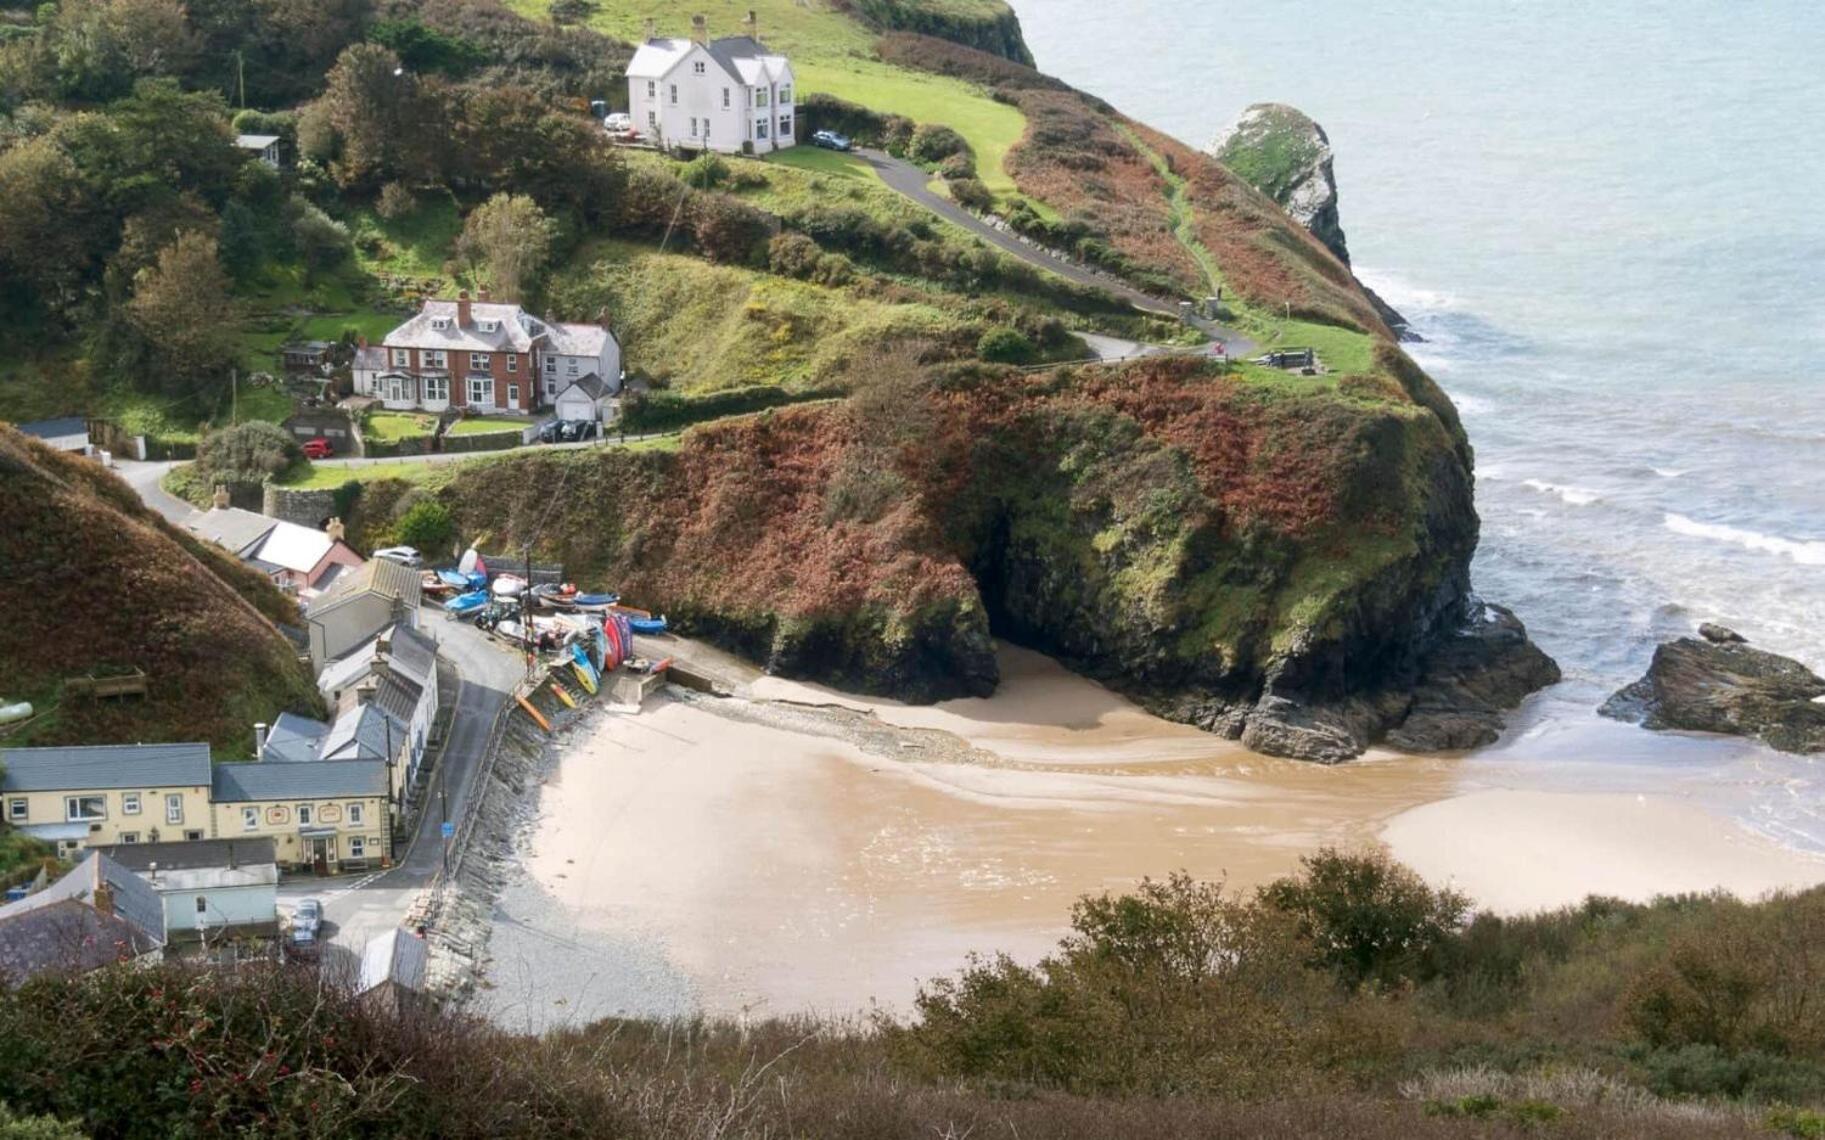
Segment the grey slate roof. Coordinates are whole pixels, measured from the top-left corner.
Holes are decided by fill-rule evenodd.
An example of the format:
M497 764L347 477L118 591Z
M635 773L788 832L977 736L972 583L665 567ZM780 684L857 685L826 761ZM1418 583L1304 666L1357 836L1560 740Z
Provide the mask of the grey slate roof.
M16 426L22 433L36 438L47 439L75 435L85 435L87 431L86 420L81 417L62 417L54 419L17 424Z
M252 550L278 525L278 520L258 513L236 508L212 508L206 511L195 511L184 520L184 528L240 556Z
M114 845L96 850L115 864L136 873L148 872L155 862L160 871L270 864L275 862L276 842L272 837L260 838L242 838Z
M372 591L401 602L409 609L416 609L420 603L422 580L421 572L388 560L370 558L358 568L341 576L311 604L310 613L317 616L329 608L365 592Z
M270 728L260 760L275 762L302 762L316 759L322 738L330 732L329 724L283 711Z
M388 634L390 646L389 653L395 669L421 685L435 683L437 643L429 637L416 629L403 625L396 625Z
M359 704L350 707L339 716L319 745L316 756L326 762L349 760L384 760L388 755L388 743L396 751L408 738L407 721L392 717L376 704Z
M557 398L561 399L573 389L580 390L593 400L599 400L608 393L607 386L600 376L592 372L572 382L559 392Z
M131 870L95 852L58 881L39 893L0 908L0 976L15 984L40 973L52 970L84 971L157 949L164 941L164 904L152 887ZM94 907L96 887L105 881L112 894L112 914L101 914Z
M422 990L425 980L427 957L427 941L404 929L395 928L367 942L362 953L357 993L364 994L388 982L416 991Z
M306 763L244 762L218 764L215 769L213 800L223 803L241 803L271 800L302 800L347 797L379 797L388 794L388 778L385 764L378 760L332 760Z
M180 744L114 745L25 748L0 750L0 764L4 769L0 790L18 792L127 788L170 788L208 786L211 782L209 745L202 743Z

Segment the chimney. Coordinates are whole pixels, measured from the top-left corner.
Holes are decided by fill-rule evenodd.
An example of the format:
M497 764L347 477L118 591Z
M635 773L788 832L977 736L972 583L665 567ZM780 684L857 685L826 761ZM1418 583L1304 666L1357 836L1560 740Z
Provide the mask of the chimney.
M376 681L389 675L390 671L390 663L386 657L377 653L370 662L370 673Z
M362 680L356 687L356 703L363 706L372 704L377 693L377 681L371 676Z
M758 42L758 18L756 10L748 8L743 25L745 34Z
M490 291L486 286L478 288L478 300L483 303L488 303L491 298Z
M341 542L345 540L346 534L345 525L339 517L333 517L328 520L324 531L332 541Z
M255 759L260 759L263 755L263 751L268 735L268 725L263 722L257 722L254 727L254 738L255 742L254 755Z
M695 42L702 44L708 44L707 16L700 14L695 14L692 20L692 37Z
M92 906L99 915L114 915L114 890L105 880L100 880L100 867L97 871L98 882L92 893Z
M375 642L375 650L378 655L385 655L390 653L390 636L384 633L376 637Z
M651 41L657 39L657 22L654 18L648 17L644 23L644 37L646 41Z
M356 344L359 349L366 349L369 345L368 339L366 338L365 333L357 332L356 337Z
M457 324L459 328L467 328L471 323L471 304L470 295L467 289L459 292L457 303Z
M218 509L226 509L230 506L231 500L226 484L216 484L212 497L212 505Z

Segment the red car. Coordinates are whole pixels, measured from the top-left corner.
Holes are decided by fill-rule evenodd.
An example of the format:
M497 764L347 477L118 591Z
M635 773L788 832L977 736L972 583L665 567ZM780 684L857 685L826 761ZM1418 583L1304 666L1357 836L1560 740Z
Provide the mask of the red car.
M317 437L302 443L302 452L306 458L314 460L324 459L333 455L333 448L327 438Z

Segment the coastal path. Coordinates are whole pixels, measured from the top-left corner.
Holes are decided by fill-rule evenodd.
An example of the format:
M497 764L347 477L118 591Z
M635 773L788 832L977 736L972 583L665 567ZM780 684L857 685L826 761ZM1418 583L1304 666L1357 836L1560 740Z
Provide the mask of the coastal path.
M1028 264L1081 285L1100 289L1125 301L1138 310L1178 321L1182 316L1179 303L1151 295L1123 281L1052 253L1023 240L1020 236L986 221L928 187L933 175L918 166L878 150L861 147L854 152L871 166L887 187L926 208L996 248ZM1195 315L1189 322L1213 340L1223 342L1231 359L1252 355L1258 346L1237 329Z

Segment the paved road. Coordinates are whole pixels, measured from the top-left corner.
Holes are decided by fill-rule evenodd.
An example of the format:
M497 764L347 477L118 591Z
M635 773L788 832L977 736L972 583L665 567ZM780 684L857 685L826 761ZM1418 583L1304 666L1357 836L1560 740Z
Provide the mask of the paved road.
M997 228L927 187L932 175L916 165L877 150L863 148L855 152L874 168L884 183L897 192L927 208L997 248L1029 264L1082 285L1099 288L1128 302L1137 309L1177 320L1182 316L1177 302L1158 298L1112 277L1055 256L1025 242L1015 234ZM1214 340L1223 342L1232 358L1253 354L1257 345L1235 329L1201 318L1192 318L1192 323Z
M176 464L171 462L142 462L115 457L114 464L117 474L132 487L144 502L173 523L181 524L195 508L165 492L160 485L160 480Z

